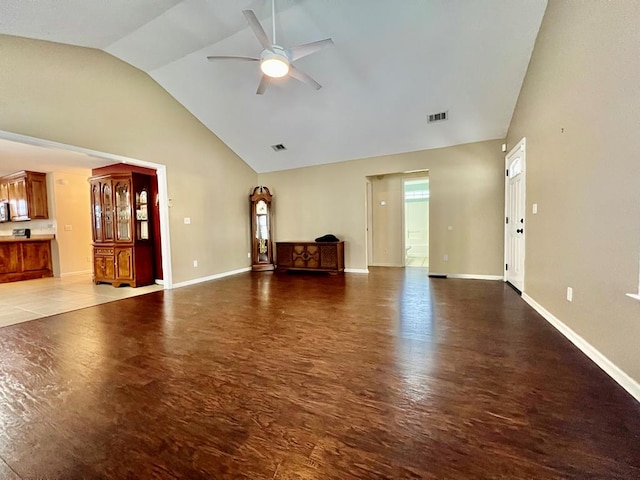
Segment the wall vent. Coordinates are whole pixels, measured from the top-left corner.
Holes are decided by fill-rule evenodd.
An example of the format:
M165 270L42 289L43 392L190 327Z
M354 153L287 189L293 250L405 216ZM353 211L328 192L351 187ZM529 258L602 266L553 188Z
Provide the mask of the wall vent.
M277 144L271 146L272 149L277 152L281 151L286 150L286 147L282 144Z
M444 111L446 112L442 112L428 115L428 123L432 123L440 121L444 121L448 119L448 111Z

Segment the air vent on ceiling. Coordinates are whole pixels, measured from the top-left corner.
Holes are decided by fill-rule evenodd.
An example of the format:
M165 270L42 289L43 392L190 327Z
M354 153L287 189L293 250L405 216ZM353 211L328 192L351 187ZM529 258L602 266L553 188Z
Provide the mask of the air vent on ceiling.
M281 151L286 150L286 147L282 144L277 144L271 146L272 149L277 152Z
M446 112L442 112L428 115L428 123L435 123L433 122L443 121L448 119L448 111L444 111Z

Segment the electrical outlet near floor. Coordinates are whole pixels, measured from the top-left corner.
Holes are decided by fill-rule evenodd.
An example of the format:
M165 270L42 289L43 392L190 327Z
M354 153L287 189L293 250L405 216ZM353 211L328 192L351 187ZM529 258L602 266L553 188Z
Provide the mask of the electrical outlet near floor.
M566 297L567 301L572 302L573 296L573 291L572 287L567 287Z
M193 260L193 267L198 267L198 260Z
M444 262L446 262L450 259L449 258L448 254L444 254L443 259Z

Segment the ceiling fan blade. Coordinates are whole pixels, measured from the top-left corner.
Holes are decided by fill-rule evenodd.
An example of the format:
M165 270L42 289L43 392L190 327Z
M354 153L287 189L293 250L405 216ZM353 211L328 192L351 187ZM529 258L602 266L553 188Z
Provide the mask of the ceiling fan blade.
M255 35L260 43L264 49L269 49L273 46L262 26L257 18L255 14L252 10L243 10L243 13Z
M270 83L270 77L266 76L267 75L262 75L256 94L261 95L263 94Z
M289 57L290 61L294 61L298 59L302 58L330 45L333 45L334 43L330 37L326 39L317 41L293 47L287 49L287 54Z
M209 56L206 58L210 61L227 60L253 61L259 61L259 58L250 57L238 56Z
M318 90L322 88L322 86L307 74L298 69L294 66L290 64L289 76L309 85L315 89Z

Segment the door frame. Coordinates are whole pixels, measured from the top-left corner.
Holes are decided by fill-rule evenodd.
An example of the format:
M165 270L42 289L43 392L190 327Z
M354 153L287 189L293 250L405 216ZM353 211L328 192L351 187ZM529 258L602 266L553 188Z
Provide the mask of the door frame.
M507 283L508 238L508 227L506 222L508 217L508 191L510 178L508 174L509 158L519 150L522 152L522 163L523 187L522 191L523 203L523 217L525 220L524 224L526 227L526 215L527 211L526 200L527 186L526 179L526 137L523 137L505 156L504 170L505 174L504 195L504 219L503 221L504 231L503 274L503 281ZM523 238L523 247L522 251L523 261L523 271L522 290L520 293L524 292L526 277L526 234Z

